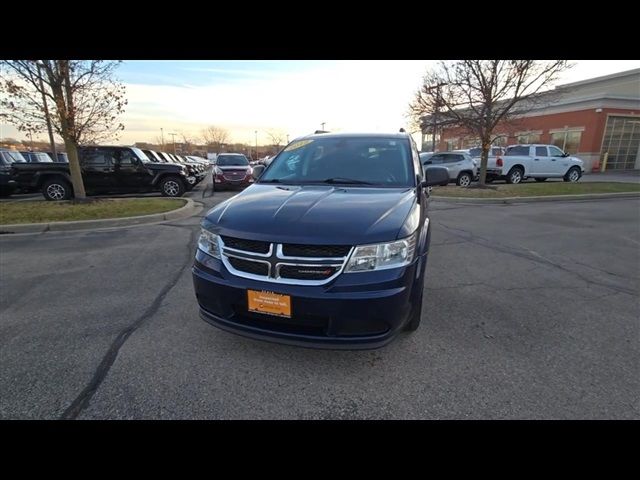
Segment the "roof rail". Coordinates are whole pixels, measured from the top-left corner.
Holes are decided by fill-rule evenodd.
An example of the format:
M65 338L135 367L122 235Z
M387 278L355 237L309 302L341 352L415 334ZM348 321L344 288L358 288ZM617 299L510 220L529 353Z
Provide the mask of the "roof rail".
M319 130L317 130L313 133L315 134L330 133L329 131Z
M406 130L404 128L400 128L399 132L402 133L406 133Z

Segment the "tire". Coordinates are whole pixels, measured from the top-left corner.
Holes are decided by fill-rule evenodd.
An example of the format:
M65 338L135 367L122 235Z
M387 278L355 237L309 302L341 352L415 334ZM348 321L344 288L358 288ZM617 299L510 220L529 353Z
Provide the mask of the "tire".
M186 190L185 183L182 179L176 176L171 175L163 178L160 182L159 186L162 196L169 197L180 197L184 194Z
M547 180L547 178L545 177L538 178L540 177L534 179L536 180L534 181L539 182L543 182Z
M467 172L463 172L458 175L456 182L457 185L462 187L466 187L470 186L471 183L473 179L472 180L472 175Z
M0 197L10 197L13 192L11 190L7 189L1 189L0 187Z
M495 180L494 177L486 177L485 179L485 183L491 183Z
M579 181L581 177L581 172L579 168L577 167L571 167L568 171L563 178L564 181L567 182L575 183Z
M444 182L446 183L441 183L440 186L444 186L444 187L448 186L449 182Z
M513 167L509 172L507 175L506 180L508 184L518 184L522 182L524 174L522 168L518 167Z
M43 184L42 189L42 193L45 199L49 201L55 201L68 200L72 198L72 188L68 181L59 177L55 177L46 180Z
M423 301L424 285L424 273L423 275L423 279L420 283L420 291L419 296L411 311L409 319L404 328L405 331L410 332L417 330L421 322L421 314Z

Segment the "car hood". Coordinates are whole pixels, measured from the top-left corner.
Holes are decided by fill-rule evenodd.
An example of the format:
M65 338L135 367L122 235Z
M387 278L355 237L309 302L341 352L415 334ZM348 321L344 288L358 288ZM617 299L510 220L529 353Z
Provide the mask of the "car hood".
M254 184L239 194L218 205L208 212L202 225L219 234L248 239L286 243L354 245L390 241L399 237L406 219L416 201L415 188L364 188L315 185L298 186Z
M246 165L228 166L223 166L217 165L218 168L223 171L228 170L248 170L250 167L250 165Z
M166 163L160 163L148 162L143 165L150 170L159 171L173 171L178 172L182 170L181 166L176 164Z

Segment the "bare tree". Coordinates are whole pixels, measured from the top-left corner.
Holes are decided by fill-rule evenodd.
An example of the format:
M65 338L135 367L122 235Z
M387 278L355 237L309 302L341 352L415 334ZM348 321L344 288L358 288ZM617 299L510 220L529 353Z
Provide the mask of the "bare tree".
M124 85L114 79L113 74L120 62L97 60L16 60L0 62L0 105L4 111L1 115L5 120L17 126L20 131L38 133L46 130L47 122L43 99L50 100L51 125L57 134L63 139L68 157L75 199L85 199L86 195L79 166L77 150L78 145L95 143L117 137L117 133L124 129L124 125L116 121L118 115L123 113L126 102Z
M218 127L214 126L210 126L202 130L201 135L204 142L207 146L215 149L216 153L220 153L222 143L223 144L228 143L229 135L227 131L223 128Z
M459 126L475 134L480 140L482 148L480 176L479 182L481 187L485 185L488 156L491 145L496 139L494 132L497 125L511 122L540 105L553 102L558 96L547 91L558 78L560 73L571 67L566 60L545 61L523 60L464 60L460 61L442 61L424 76L422 85L408 108L413 119L431 127L435 139L435 130L443 125Z
M280 144L284 142L286 135L280 131L268 131L267 134L271 140L273 146L275 146L277 150L279 150Z
M193 150L196 146L198 142L197 138L183 132L181 132L180 135L182 137L184 148L184 153L187 154L191 154Z

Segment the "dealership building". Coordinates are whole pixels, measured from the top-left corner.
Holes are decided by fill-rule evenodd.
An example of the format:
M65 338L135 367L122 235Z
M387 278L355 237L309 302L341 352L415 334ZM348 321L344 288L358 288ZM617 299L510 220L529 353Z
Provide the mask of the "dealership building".
M532 110L509 124L499 125L493 135L498 137L494 144L507 145L522 143L553 144L583 160L587 171L598 168L606 158L606 170L640 169L640 68L628 71L557 86L553 101ZM460 127L441 125L436 127L436 151L446 151L480 146L477 137ZM422 143L424 152L432 149L432 117L424 117L422 123Z

